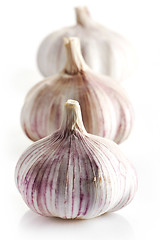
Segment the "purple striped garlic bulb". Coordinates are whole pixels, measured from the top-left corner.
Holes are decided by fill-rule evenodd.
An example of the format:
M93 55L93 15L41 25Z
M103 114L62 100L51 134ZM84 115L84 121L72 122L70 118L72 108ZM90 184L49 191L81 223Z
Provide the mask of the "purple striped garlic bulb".
M58 31L52 33L44 39L39 48L37 56L37 60L39 69L42 74L47 77L51 75L55 74L60 71L63 67L65 63L65 51L63 43L63 38L75 36L79 38L81 42L81 46L82 54L86 62L95 72L106 75L111 76L114 80L121 81L126 79L130 76L133 71L135 67L135 54L133 49L130 43L124 38L120 35L100 25L92 20L89 13L88 9L85 7L77 7L75 9L77 24L73 26L64 28Z
M80 41L76 38L65 38L64 40L67 58L65 67L63 71L40 82L30 90L25 100L21 115L22 126L27 136L31 139L35 141L44 137L59 129L62 121L64 109L63 104L69 99L77 100L81 105L83 121L87 132L114 140L116 143L120 143L126 139L129 135L132 127L133 117L133 112L131 104L121 86L117 83L106 76L95 74L85 63L80 51Z
M45 216L53 216L68 219L72 219L76 218L87 219L95 217L105 213L118 210L127 205L134 197L137 187L137 179L135 170L128 160L124 156L119 149L117 144L112 141L93 135L87 133L84 127L82 120L80 107L78 102L73 100L68 100L65 104L65 110L63 116L63 120L60 129L45 138L38 141L29 147L21 156L16 166L15 177L17 187L25 202L31 210Z

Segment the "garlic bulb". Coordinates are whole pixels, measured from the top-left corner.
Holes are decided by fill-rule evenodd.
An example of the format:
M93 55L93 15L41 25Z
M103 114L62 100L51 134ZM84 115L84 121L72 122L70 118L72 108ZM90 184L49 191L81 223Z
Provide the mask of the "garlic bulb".
M46 216L54 216L67 219L74 218L79 218L86 219L95 217L107 212L115 211L127 205L134 197L137 187L137 179L135 171L131 164L125 158L115 143L109 140L93 135L87 133L83 125L79 103L73 100L68 100L65 105L65 109L62 123L60 129L49 136L36 142L27 149L20 158L17 164L15 174L16 184L25 202L33 211Z
M40 82L31 89L26 98L22 111L21 118L22 126L27 136L34 141L46 136L57 130L60 126L62 119L64 110L63 105L68 99L73 99L78 101L81 107L84 124L87 132L114 140L117 143L124 141L130 133L132 127L133 117L132 107L121 86L107 77L95 74L85 63L80 51L80 44L78 38L65 38L65 44L67 59L64 70L58 75L52 76Z
M133 70L135 65L135 56L134 51L130 43L126 40L120 35L94 22L91 18L87 8L85 7L79 7L75 9L77 21L76 25L71 27L67 27L58 31L54 32L45 38L39 48L37 56L37 60L39 69L41 73L45 76L50 76L62 70L65 63L65 50L63 44L63 38L75 36L80 38L82 54L86 62L95 72L110 76L114 79L120 81L125 79L129 77Z

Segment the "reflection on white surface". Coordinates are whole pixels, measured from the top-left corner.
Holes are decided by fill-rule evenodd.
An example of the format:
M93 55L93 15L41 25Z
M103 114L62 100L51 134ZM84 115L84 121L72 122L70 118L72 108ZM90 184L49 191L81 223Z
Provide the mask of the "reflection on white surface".
M61 238L70 239L76 238L77 239L95 239L99 238L104 239L114 240L118 239L129 240L135 239L134 236L134 232L129 222L123 217L117 213L113 213L105 214L99 217L93 219L87 220L66 220L58 218L43 217L34 213L29 210L25 213L20 222L19 227L19 231L27 238L31 237L36 236L40 239L46 237L49 239L53 238L55 235Z

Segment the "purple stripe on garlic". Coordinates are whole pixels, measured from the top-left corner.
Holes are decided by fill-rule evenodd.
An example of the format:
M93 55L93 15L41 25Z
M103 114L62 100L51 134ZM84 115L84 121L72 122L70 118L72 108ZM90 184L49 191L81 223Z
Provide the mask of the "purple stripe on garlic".
M66 51L66 55L67 59L63 71L42 81L33 87L29 92L25 100L21 115L21 120L22 126L27 136L31 139L35 141L44 137L59 129L63 118L64 107L63 106L68 99L74 99L80 103L84 125L87 132L114 140L116 143L120 143L128 137L132 129L133 115L132 105L128 99L125 92L121 86L108 77L96 74L87 66L81 54L80 43L78 39L74 37L70 38L65 38L64 43Z
M68 219L72 219L76 218L87 219L95 217L107 212L115 211L127 205L134 197L137 187L137 177L134 168L121 152L115 143L109 140L93 135L87 133L83 125L80 107L78 102L73 100L68 100L65 105L65 109L63 115L63 120L60 129L48 136L31 145L21 156L17 164L15 174L15 178L18 189L29 208L38 213L45 216L53 216Z
M93 21L90 16L88 9L85 7L77 7L75 9L77 24L73 26L64 28L58 31L52 33L44 39L39 48L37 56L37 60L39 69L43 75L47 77L61 71L65 63L65 49L63 43L63 37L70 37L74 36L79 38L81 42L81 46L82 54L84 58L86 63L96 72L102 74L110 76L115 80L120 81L127 79L133 71L135 67L135 54L133 49L130 43L120 35L108 29Z

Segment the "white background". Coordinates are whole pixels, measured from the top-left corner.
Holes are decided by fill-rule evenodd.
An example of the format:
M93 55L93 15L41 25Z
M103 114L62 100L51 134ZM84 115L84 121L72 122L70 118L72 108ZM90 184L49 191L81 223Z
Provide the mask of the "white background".
M0 231L1 239L57 239L106 239L110 240L151 239L160 239L159 226L160 206L160 159L159 155L160 149L160 40L160 27L159 0L119 0L91 1L33 0L6 0L4 1L0 0L0 7L0 113L1 153L0 164L0 218L1 224ZM132 43L136 49L138 62L135 74L127 81L122 84L131 98L135 111L136 120L133 132L127 141L120 145L120 147L137 169L139 180L139 189L132 203L125 208L115 213L105 215L91 220L81 221L74 220L70 221L52 218L48 218L37 215L28 209L15 186L14 179L14 169L19 157L22 153L32 142L24 135L20 125L20 113L26 93L34 84L43 78L38 71L36 64L36 55L37 49L42 39L49 33L61 27L74 24L75 21L73 7L80 5L87 5L92 13L92 17L100 23L126 36Z

